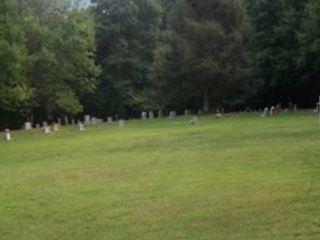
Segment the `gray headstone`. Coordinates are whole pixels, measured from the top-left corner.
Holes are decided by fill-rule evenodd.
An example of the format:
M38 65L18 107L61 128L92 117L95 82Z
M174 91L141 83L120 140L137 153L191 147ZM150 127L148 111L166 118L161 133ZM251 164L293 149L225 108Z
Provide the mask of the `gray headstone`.
M43 128L48 126L48 124L45 120L44 122L43 120L42 125Z
M59 125L61 126L61 118L58 118L57 120Z
M124 121L125 120L121 119L118 121L119 127L124 127Z
M149 111L149 119L154 119L154 112L153 111Z
M147 119L147 113L146 112L142 112L141 114L141 118L144 120Z
M107 123L110 124L114 123L113 122L113 118L112 117L108 117L107 119Z
M43 126L43 131L46 135L47 134L51 133L51 130L49 126L45 126L44 128Z
M9 129L5 129L4 132L4 136L3 137L4 141L11 141L11 134Z
M53 123L53 131L55 132L59 131L59 124L55 123Z
M24 130L28 131L31 130L32 130L32 123L30 122L25 122L24 126Z
M79 121L78 123L79 131L84 131L85 129L84 124L83 123Z
M36 129L40 129L41 127L39 123L36 124Z
M176 116L177 115L175 111L170 111L169 117L170 119L174 119Z
M158 113L158 118L163 118L164 116L164 114L162 110L159 110Z
M87 124L85 125L90 124L90 115L85 115L84 118L84 124Z

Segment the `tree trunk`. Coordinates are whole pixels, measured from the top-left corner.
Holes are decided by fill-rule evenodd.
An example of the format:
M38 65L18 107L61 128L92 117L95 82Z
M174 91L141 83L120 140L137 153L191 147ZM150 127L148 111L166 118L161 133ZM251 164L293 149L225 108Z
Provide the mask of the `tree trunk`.
M203 99L204 103L203 101L203 108L204 112L209 112L210 110L210 102L209 97L208 90L205 90L204 92Z

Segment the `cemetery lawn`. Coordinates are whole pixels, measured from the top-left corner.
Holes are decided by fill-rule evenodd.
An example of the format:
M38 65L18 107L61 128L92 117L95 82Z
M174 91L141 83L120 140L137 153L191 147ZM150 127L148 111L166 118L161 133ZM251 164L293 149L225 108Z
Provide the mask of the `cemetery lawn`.
M178 240L246 240L250 239L277 240L320 240L320 128L313 112L294 113L290 113L272 118L262 118L257 114L249 114L223 119L215 119L211 116L201 117L199 126L191 126L186 118L155 120L137 120L126 122L123 129L114 124L88 128L84 133L70 127L48 135L36 131L30 132L19 131L13 132L13 142L0 142L0 240Z

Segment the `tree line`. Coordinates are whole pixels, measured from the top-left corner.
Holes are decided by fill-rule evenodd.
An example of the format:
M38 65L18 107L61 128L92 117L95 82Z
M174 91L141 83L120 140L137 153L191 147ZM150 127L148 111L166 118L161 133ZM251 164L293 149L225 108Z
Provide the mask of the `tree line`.
M295 103L302 107L313 107L320 92L319 72L320 73L320 2L316 0L112 0L98 0L94 8L80 8L81 1L65 0L0 0L0 125L4 127L20 124L27 119L35 121L51 120L64 115L76 117L86 112L102 118L116 114L125 117L139 116L142 110L173 109L179 111L186 109L210 111L219 107L234 110L248 106L259 108L269 105Z

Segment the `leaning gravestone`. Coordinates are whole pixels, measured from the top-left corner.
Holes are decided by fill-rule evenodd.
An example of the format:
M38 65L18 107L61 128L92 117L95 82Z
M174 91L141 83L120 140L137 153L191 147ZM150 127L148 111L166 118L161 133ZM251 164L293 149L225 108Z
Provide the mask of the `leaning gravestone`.
M11 139L11 134L9 129L5 129L4 132L4 136L3 137L4 141L10 141Z
M31 130L32 130L32 123L30 122L25 122L24 126L24 130L28 131Z
M119 127L124 127L124 120L122 119L120 119L118 123L119 125Z
M141 118L142 120L146 120L147 118L147 112L142 112L141 114Z
M154 112L153 111L149 111L149 119L154 119Z
M84 124L83 123L79 121L78 123L79 131L84 131L85 129Z
M87 124L85 125L90 124L90 115L85 115L84 118L84 124Z

